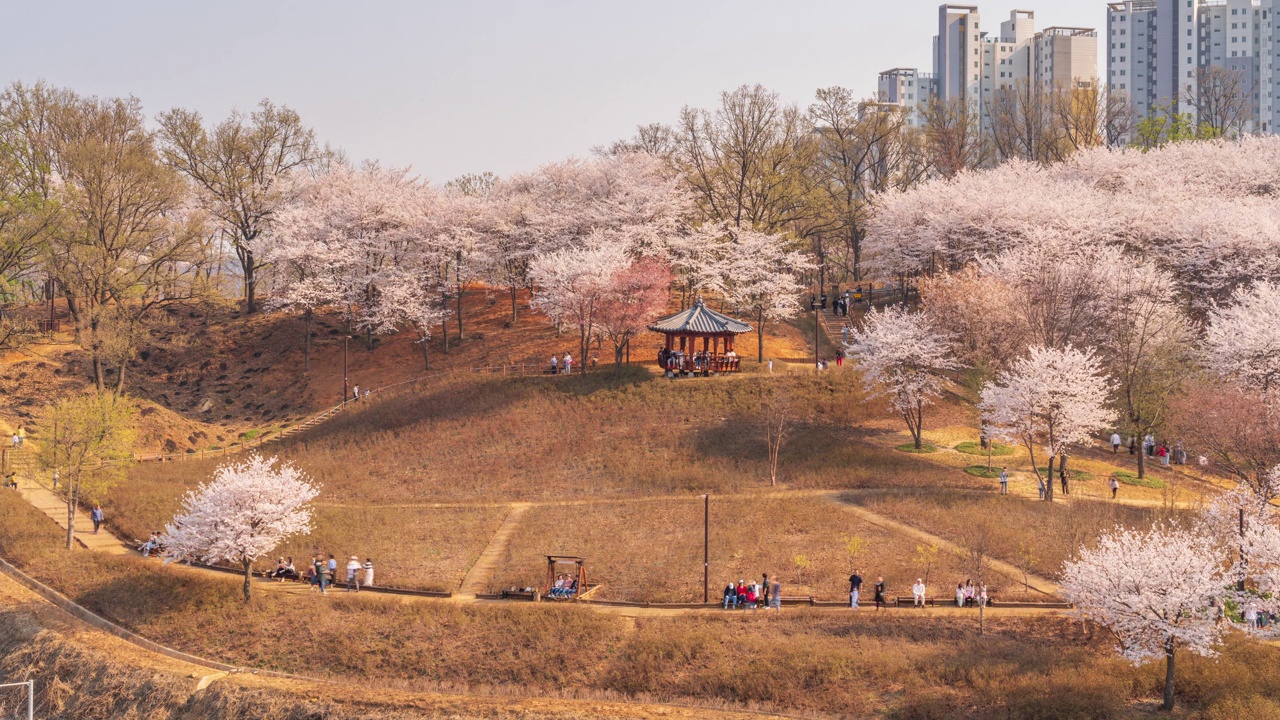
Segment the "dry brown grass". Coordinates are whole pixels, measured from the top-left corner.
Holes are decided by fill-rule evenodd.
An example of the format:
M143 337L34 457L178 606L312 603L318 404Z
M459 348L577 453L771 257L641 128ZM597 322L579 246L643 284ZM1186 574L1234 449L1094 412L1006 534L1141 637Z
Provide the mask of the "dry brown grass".
M1146 527L1167 513L1155 508L1133 507L1107 501L1079 500L1050 503L1010 496L942 492L850 496L850 500L876 512L967 546L976 531L987 532L994 557L1018 566L1027 564L1032 573L1051 578L1058 578L1063 565L1080 547L1093 541L1102 533L1117 526ZM1034 549L1029 562L1025 551L1029 548Z
M59 550L57 528L19 498L0 493L0 553L89 608L162 643L224 661L341 679L363 693L377 692L380 681L402 687L509 688L521 694L605 693L625 698L703 703L838 716L868 715L949 720L974 717L1127 718L1149 717L1136 703L1146 703L1158 692L1159 664L1133 669L1112 658L1103 632L1087 638L1072 617L993 616L981 638L972 618L864 613L857 614L786 610L781 615L736 613L628 621L575 607L462 605L374 598L262 592L248 606L239 601L237 578L196 574L131 556L105 556ZM1193 708L1261 707L1251 696L1280 699L1280 682L1271 670L1280 659L1280 649L1231 639L1219 660L1181 662L1180 701ZM125 709L138 702L147 681L136 675L101 676L82 671L75 683L94 681ZM180 717L254 717L254 697L223 697ZM33 647L35 653L0 662L0 674L47 655L49 647ZM313 717L344 718L346 709L328 702L342 695L336 690ZM101 667L96 659L67 653L66 659L86 672ZM59 718L97 717L81 710L47 714ZM156 685L155 704L177 693ZM275 717L300 717L284 702ZM484 717L505 717L492 709Z
M876 576L884 576L890 594L910 595L910 585L926 571L916 560L918 542L863 521L826 497L711 499L711 599L717 601L726 582L759 577L765 572L782 583L784 595L813 596L826 600L847 600L851 561L845 539L858 538L863 544L854 562L867 581L866 599ZM588 557L591 583L602 583L601 598L695 603L702 601L703 504L700 499L653 502L532 508L525 517L494 580L495 588L539 586L545 578L545 554L568 554ZM938 553L928 582L939 597L950 598L955 584L969 573L962 558L944 551ZM1021 595L1023 591L1013 579L991 579L990 584L996 592Z

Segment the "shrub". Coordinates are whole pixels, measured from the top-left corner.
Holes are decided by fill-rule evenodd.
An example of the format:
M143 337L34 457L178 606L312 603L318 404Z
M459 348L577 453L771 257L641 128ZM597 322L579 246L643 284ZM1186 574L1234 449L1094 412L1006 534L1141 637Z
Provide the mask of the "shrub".
M1120 483L1128 485L1158 489L1162 489L1166 487L1166 483L1162 480L1153 477L1139 478L1136 474L1126 471L1118 471L1113 474Z
M989 468L985 465L967 466L964 471L968 474L977 477L991 479L995 479L999 477L1001 469L993 467Z
M938 451L937 447L926 443L920 448L916 448L913 443L908 443L897 446L895 449L902 452L916 454L921 454L934 453Z
M1201 716L1202 720L1241 720L1246 718L1250 720L1280 720L1280 704L1273 700L1256 695L1242 698L1234 697L1225 698L1211 705Z

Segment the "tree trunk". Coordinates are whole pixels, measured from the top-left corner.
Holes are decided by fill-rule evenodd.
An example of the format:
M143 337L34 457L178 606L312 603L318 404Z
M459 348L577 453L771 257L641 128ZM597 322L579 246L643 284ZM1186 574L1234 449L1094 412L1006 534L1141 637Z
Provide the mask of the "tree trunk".
M246 314L253 314L257 312L256 293L257 276L256 278L254 255L252 250L240 243L236 243L237 254L240 259L244 281L246 304Z
M1175 649L1169 645L1166 649L1166 674L1162 710L1166 712L1172 712L1174 708L1175 668Z
M75 489L78 488L78 482L75 482L67 488L68 493L67 498L67 522L66 549L71 550L73 546L76 504L76 498Z
M518 307L517 302L518 294L517 287L513 284L510 288L512 323L515 323L518 319Z
M105 389L105 383L103 374L104 370L101 359L95 354L92 360L92 364L96 388L100 395Z
M759 310L757 313L757 325L758 347L758 362L762 363L764 362L763 351L763 335L764 325L763 310Z
M457 315L458 335L459 343L465 339L463 323L463 303L464 287L461 278L461 250L457 254L457 261L455 265L455 278L457 282L458 295L457 300Z
M426 338L422 338L420 344L422 346L422 350L424 361L424 371L430 371L430 361L428 344L429 344Z
M1138 478L1143 480L1146 476L1145 471L1145 457L1146 453L1143 443L1139 442L1137 447L1138 465Z
M304 357L304 372L309 372L309 368L311 344L311 337L313 317L313 310L309 308L304 312L305 322Z
M1067 464L1068 455L1064 452L1060 454L1059 463L1059 473L1063 483L1063 495L1069 495L1070 491L1070 479Z
M1048 457L1048 463L1047 474L1045 480L1045 485L1046 489L1045 500L1049 502L1053 502L1054 490L1054 464L1056 457L1052 452Z
M914 446L916 450L922 450L922 434L923 412L923 401L918 399L917 403L915 425L913 432Z
M444 354L449 354L449 336L447 318L442 321L442 332L443 350Z
M114 391L116 396L122 396L124 388L126 368L123 361L118 370L118 375Z
M250 594L252 574L252 563L248 560L242 560L242 564L244 569L243 596L246 603L250 602Z

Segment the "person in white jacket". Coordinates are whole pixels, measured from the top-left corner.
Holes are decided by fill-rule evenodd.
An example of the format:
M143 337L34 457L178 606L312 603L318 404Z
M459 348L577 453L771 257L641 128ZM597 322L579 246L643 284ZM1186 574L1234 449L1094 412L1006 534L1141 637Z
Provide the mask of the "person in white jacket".
M912 587L914 602L914 606L919 607L925 606L926 587L921 578L918 578L916 582Z
M372 562L371 558L367 558L362 567L364 571L363 586L370 587L374 585L374 565Z

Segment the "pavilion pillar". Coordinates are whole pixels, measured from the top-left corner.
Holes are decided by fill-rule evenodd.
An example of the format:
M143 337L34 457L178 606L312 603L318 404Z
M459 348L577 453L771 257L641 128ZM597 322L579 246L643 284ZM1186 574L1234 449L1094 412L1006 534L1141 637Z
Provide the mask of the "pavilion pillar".
M705 336L701 339L703 339L703 352L707 352L710 348L710 338Z
M670 334L665 334L665 347L668 352L672 351L673 347L673 336Z

